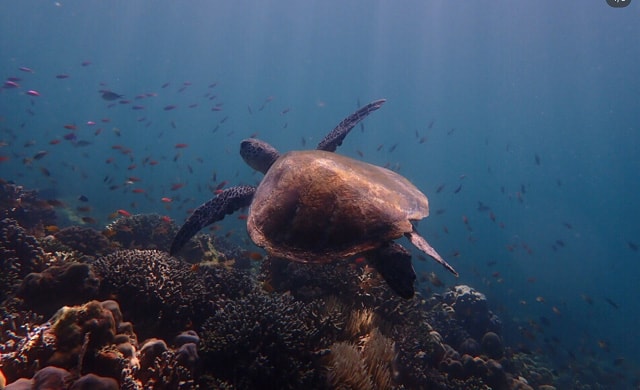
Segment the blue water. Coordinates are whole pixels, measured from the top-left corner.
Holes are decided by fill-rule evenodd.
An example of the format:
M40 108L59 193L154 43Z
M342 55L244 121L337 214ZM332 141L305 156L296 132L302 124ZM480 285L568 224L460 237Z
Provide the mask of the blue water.
M65 201L62 224L80 224L78 217L90 215L101 229L118 208L135 213L161 213L182 224L188 210L207 200L220 182L256 184L261 178L243 163L238 154L239 141L255 133L281 150L313 147L329 130L361 104L383 97L389 101L348 136L339 153L396 169L428 194L433 214L419 224L420 231L461 273L456 281L434 264L415 261L418 273L436 271L447 284L466 283L485 293L505 324L507 343L523 343L551 354L561 370L568 365L566 350L614 372L613 359L625 357L624 372L638 372L638 309L640 253L631 246L639 245L640 137L640 62L639 1L621 9L610 8L605 1L454 2L450 1L371 2L367 1L113 2L109 1L0 2L0 78L19 77L19 88L0 88L0 157L0 176ZM233 216L219 224L240 242L250 245L242 222ZM520 336L518 328L541 322L540 316L549 321L534 341ZM87 215L76 211L80 194L86 196L92 209ZM125 97L112 102L102 99L98 90L111 90ZM24 163L41 150L49 152L42 159ZM492 210L478 212L479 200ZM132 150L124 155L114 144ZM125 184L132 175L142 181ZM91 142L85 146L73 146L80 140ZM173 183L186 185L172 192ZM63 138L75 132L74 142ZM40 97L25 94L34 89Z

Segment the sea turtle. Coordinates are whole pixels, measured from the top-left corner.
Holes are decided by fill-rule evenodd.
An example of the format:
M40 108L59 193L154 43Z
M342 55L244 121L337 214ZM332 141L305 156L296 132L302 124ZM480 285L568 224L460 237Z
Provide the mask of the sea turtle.
M181 228L174 239L170 249L172 255L176 254L191 237L204 227L219 220L241 208L250 206L247 222L248 233L255 244L263 248L272 256L302 262L321 263L362 254L400 296L408 299L414 296L415 271L412 266L410 252L392 240L405 236L418 248L456 275L456 271L419 235L411 222L428 216L429 209L427 197L405 178L390 170L333 153L352 128L372 112L381 107L386 101L382 99L367 104L340 122L318 145L317 150L293 151L280 155L277 150L265 142L252 138L241 141L240 154L247 164L266 175L257 187L243 185L228 188L196 209Z

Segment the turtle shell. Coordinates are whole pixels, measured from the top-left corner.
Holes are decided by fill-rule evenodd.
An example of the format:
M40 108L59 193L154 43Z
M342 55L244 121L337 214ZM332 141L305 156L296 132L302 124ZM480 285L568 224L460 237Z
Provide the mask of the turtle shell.
M411 231L412 227L410 220L418 220L428 216L429 210L427 197L405 178L390 170L333 153L317 150L288 152L280 157L269 169L255 193L247 221L248 231L253 241L273 256L304 262L325 262L348 257L376 248Z

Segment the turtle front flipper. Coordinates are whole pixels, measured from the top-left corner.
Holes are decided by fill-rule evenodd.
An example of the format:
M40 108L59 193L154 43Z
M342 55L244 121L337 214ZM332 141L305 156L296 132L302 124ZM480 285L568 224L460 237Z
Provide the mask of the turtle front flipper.
M385 280L391 289L404 299L410 299L415 295L414 284L416 279L416 275L411 262L411 254L402 246L394 242L390 242L382 247L368 252L365 255L368 261L381 275Z
M385 99L381 99L372 102L362 107L355 112L344 119L318 144L317 149L330 152L334 152L342 143L347 134L361 121L365 118L372 112L380 108L386 101Z
M423 237L419 235L414 228L410 233L406 233L405 236L410 240L412 244L425 253L431 257L436 261L442 265L449 271L457 277L458 275L457 271L442 258L435 250Z
M177 233L172 243L169 254L174 255L199 231L204 227L222 219L227 215L251 204L256 188L251 186L235 186L224 190L215 197L197 208L187 220Z

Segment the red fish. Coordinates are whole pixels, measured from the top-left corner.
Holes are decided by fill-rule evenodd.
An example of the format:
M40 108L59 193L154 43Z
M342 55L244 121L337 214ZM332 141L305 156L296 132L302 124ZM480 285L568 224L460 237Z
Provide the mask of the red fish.
M188 147L188 144L184 143L179 143L175 145L175 148L179 149Z
M173 201L171 198L167 197L162 197L161 200L162 202L169 203Z
M174 191L179 189L185 186L185 183L175 183L171 185L171 190Z
M65 128L69 130L76 130L77 128L77 126L73 124L67 124L63 126Z
M58 144L62 141L59 139L54 139L50 141L49 144L54 145Z
M117 213L125 217L130 217L131 215L131 213L123 209L119 209L118 211L117 209Z
M133 193L140 194L145 193L145 190L140 188L136 188L132 190Z
M37 91L33 90L29 90L25 93L28 95L38 97L36 96L40 96L40 93Z

